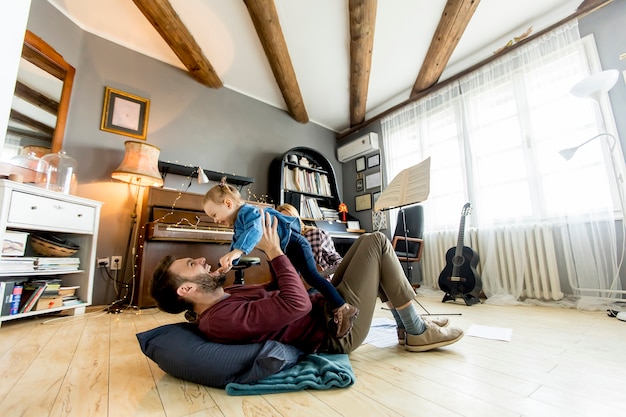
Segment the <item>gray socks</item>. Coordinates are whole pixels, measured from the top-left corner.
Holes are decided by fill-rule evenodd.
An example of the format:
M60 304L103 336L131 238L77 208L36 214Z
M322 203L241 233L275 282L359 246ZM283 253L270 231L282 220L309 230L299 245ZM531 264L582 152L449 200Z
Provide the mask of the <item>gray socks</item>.
M401 329L404 329L405 327L400 316L398 312L395 308L391 308L390 310L396 322L397 327Z
M426 326L420 315L417 312L413 305L409 304L407 307L399 310L395 310L401 321L404 325L404 327L409 334L416 335L420 335L426 331ZM394 311L392 308L392 315ZM395 319L395 313L394 316Z

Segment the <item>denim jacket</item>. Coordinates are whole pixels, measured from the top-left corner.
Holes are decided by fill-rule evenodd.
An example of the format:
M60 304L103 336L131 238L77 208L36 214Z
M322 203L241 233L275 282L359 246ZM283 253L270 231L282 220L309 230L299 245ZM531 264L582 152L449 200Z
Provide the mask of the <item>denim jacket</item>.
M261 239L263 233L260 221L261 211L259 207L249 204L244 204L238 211L234 226L234 234L231 245L231 251L234 249L239 249L246 255L250 253ZM285 251L291 237L292 233L300 234L301 230L300 223L297 217L287 216L271 208L264 208L263 212L269 212L272 218L278 218L278 233L280 240L281 249Z

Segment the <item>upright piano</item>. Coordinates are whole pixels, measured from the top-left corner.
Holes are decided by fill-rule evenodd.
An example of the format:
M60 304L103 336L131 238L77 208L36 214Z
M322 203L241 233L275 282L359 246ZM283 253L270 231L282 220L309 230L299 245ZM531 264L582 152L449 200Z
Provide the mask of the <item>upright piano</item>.
M203 195L162 188L151 187L144 193L141 211L138 217L139 236L136 248L136 269L134 279L133 304L141 308L157 306L150 294L150 285L153 273L159 262L167 255L172 255L177 258L186 257L196 258L203 257L216 269L220 257L229 252L233 234L232 228L222 226L215 223L203 212L202 205ZM245 269L245 283L250 284L266 282L272 278L269 267L262 252L256 249L248 255L261 258L261 264ZM226 285L230 285L235 280L234 271L230 271L227 275ZM262 206L269 206L261 203L252 203Z

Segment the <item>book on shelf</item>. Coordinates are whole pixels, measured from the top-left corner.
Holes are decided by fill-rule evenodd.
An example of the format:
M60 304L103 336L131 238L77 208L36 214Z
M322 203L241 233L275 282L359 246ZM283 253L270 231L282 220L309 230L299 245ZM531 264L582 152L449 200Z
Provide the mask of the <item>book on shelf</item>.
M80 288L80 286L63 286L59 288L58 295L65 297L66 296L74 296L76 292L76 290Z
M71 257L40 257L35 259L35 270L52 270L56 271L63 270L78 270L80 265L80 259Z
M62 298L62 305L65 306L70 306L80 304L82 304L82 301L76 296L65 296L63 297Z
M0 304L0 315L5 316L9 315L11 306L13 288L15 283L11 281L0 281L0 297L1 295Z
M0 257L0 271L5 272L32 272L34 269L35 257Z
M20 283L16 283L13 287L12 296L9 315L13 315L18 314L19 311L22 294L23 289L23 285Z
M22 300L23 300L20 304L20 308L19 313L25 313L31 311L33 307L39 299L43 293L46 287L46 283L42 284L36 283L28 282L24 284L22 296Z

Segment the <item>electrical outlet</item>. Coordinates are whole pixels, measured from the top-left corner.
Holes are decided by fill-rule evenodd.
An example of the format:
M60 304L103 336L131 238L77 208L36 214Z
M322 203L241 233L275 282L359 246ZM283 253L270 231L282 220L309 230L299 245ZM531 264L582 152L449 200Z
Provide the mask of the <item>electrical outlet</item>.
M103 257L105 258L97 258L97 266L100 268L104 268L109 267L110 263L109 262L109 258L107 257Z
M112 256L111 259L111 270L121 270L122 266L122 256Z

